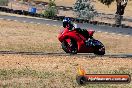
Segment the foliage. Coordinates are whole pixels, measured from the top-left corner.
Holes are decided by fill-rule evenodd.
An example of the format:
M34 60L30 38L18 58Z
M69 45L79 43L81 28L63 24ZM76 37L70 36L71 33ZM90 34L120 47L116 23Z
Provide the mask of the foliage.
M56 7L55 0L49 0L49 2L48 7L44 10L43 14L45 15L43 16L50 17L51 17L55 16L58 12L57 8Z
M117 5L116 13L115 20L115 24L117 25L121 25L122 20L122 16L120 16L124 14L124 12L125 8L127 4L127 1L127 0L122 1L124 0L116 0ZM112 4L111 3L115 1L115 0L97 0L104 4L108 6ZM126 2L126 4L123 5L120 3L125 2Z
M112 4L111 3L115 1L116 0L97 0L104 4L108 6Z
M48 5L49 7L56 6L55 1L56 0L49 0L49 4Z
M89 20L94 18L97 14L97 11L95 10L93 4L92 6L90 0L77 0L74 5L73 9L76 14L79 18L82 18L89 19Z
M0 5L3 5L1 6L6 5L7 6L9 1L7 0L0 0Z
M57 9L55 7L51 7L47 9L46 9L43 14L44 14L44 16L48 17L52 17L56 15L57 13Z

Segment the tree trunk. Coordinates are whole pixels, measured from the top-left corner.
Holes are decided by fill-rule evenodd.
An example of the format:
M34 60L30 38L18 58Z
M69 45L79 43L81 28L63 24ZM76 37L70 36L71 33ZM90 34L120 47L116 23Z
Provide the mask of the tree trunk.
M127 5L127 0L126 1L126 2L118 1L117 4L117 9L115 17L115 24L118 26L120 26L122 21L124 12L126 5ZM123 3L125 4L122 4Z
M116 14L115 17L115 22L116 26L121 26L121 24L123 17L122 15Z

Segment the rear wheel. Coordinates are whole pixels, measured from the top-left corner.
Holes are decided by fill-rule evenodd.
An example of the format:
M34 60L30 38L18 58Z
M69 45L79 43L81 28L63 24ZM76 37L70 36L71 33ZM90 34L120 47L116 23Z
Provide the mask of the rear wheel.
M62 49L67 53L73 54L77 54L77 44L75 40L71 39L70 38L70 42L67 42L65 39L62 43Z
M104 55L105 53L105 47L104 46L100 41L96 40L94 41L95 47L94 54L99 55Z

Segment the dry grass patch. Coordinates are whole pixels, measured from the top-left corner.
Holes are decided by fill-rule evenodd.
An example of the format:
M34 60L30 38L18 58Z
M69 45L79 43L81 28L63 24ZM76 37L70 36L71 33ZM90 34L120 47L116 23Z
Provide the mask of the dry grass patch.
M1 32L0 39L1 45L0 43L1 50L5 50L22 51L43 51L47 52L50 51L48 52L52 51L50 52L56 51L60 48L58 43L59 43L57 39L58 29L60 29L59 27L55 27L43 25L31 24L22 23L18 22L6 21L1 20L0 22Z
M60 43L57 38L58 34L58 31L62 28L58 27L49 26L42 24L44 25L40 25L34 24L24 23L9 21L0 20L0 43L0 51L21 51L38 52L63 52L63 50L61 48ZM126 37L114 35L102 33L95 33L95 38L98 39L103 42L106 47L106 51L109 53L131 53L132 51L132 46L131 48L132 42L132 37Z
M131 44L132 46L131 40L132 42L132 37L122 36L124 35L121 36L109 34L103 33L95 33L95 38L96 38L103 42L106 48L106 51L109 53L132 53L132 47Z
M34 88L39 87L37 88L43 87L48 88L52 87L61 88L79 88L81 87L77 85L75 78L77 74L77 70L79 66L81 66L85 69L87 73L98 74L100 73L105 74L103 73L110 74L114 73L117 74L128 74L132 75L132 68L131 63L132 65L132 59L125 58L121 58L95 57L96 58L88 57L66 56L33 56L9 55L0 55L0 77L1 87L5 87L3 86L10 87L30 88ZM124 87L131 88L132 84L120 84L122 85L114 84L90 84L83 87L84 88L104 88L108 87L111 88L115 87L114 88Z

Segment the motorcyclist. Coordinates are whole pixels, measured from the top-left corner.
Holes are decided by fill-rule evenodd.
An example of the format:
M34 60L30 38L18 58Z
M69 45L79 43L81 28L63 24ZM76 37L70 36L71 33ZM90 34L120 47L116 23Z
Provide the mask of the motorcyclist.
M68 28L69 31L76 30L78 31L76 32L78 32L83 35L84 35L87 40L85 42L87 47L88 46L92 46L94 44L92 43L93 37L90 37L86 29L81 29L80 26L79 28L77 24L72 22L70 18L67 17L63 19L63 26L64 28Z
M74 30L74 26L70 18L67 17L63 19L63 26L64 28L68 28L69 32L70 31Z

